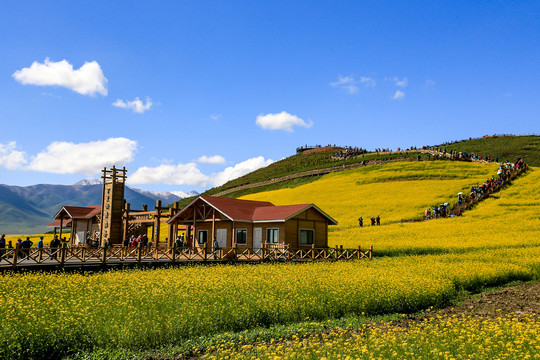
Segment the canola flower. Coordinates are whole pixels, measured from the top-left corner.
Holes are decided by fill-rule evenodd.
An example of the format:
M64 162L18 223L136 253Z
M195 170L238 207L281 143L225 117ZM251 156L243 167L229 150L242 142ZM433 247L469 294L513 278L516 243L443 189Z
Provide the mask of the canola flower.
M441 161L431 162L407 162L387 164L383 166L370 166L326 175L314 182L293 188L289 188L246 195L241 199L269 201L277 205L300 203L314 203L338 221L338 229L358 227L358 216L363 216L366 224L370 216L381 215L383 222L394 222L402 219L418 217L429 206L455 200L457 192L466 190L496 173L497 164L487 164Z
M401 313L410 313L433 306L445 306L462 289L476 290L485 286L503 284L513 280L528 280L539 276L540 264L540 246L508 254L501 250L465 254L419 256L376 259L372 261L326 262L303 264L288 264L198 266L171 269L119 271L89 275L73 274L23 274L5 275L0 278L0 295L3 305L0 310L3 325L0 329L0 358L39 358L43 354L65 355L76 351L100 348L123 349L148 349L181 342L194 337L265 326L303 321L307 318L318 320L339 318L346 315Z
M359 329L334 329L327 333L295 336L292 341L260 343L238 347L233 343L215 347L212 352L203 358L211 360L218 359L273 359L289 360L307 359L449 359L540 359L540 341L538 337L540 330L540 316L530 315L519 319L510 314L495 319L489 319L476 316L466 316L446 318L434 317L423 322L415 323L408 327L387 323L377 326L365 326Z
M33 359L58 357L99 349L123 349L139 351L185 342L196 337L280 324L297 323L309 318L318 321L351 315L405 313L447 305L461 289L476 290L517 280L539 279L540 273L540 230L539 193L540 171L534 169L507 188L459 218L357 229L358 205L363 201L374 209L380 205L392 210L385 219L413 216L422 212L425 205L443 201L461 189L483 179L493 172L492 165L444 162L427 162L367 168L326 176L314 183L287 190L277 198L263 198L275 203L314 202L341 222L339 227L330 233L331 245L340 244L349 247L374 245L375 253L393 255L447 253L442 255L378 257L371 261L299 264L266 264L254 266L189 266L171 269L122 271L94 274L5 274L0 277L0 319L0 359ZM476 349L472 347L457 351L459 356L476 355ZM440 350L441 355L418 353L424 358L444 358L446 350ZM421 176L428 178L438 176L448 180L417 180ZM434 335L445 330L440 327L433 330ZM392 357L390 353L381 353L380 358ZM351 342L350 338L342 338L343 345ZM346 356L362 358L359 352ZM307 358L323 358L322 353Z
M376 255L389 255L456 252L492 248L512 248L528 246L536 246L540 244L540 170L533 167L527 174L513 181L513 185L497 193L460 217L441 219L411 223L398 223L385 226L360 228L356 227L342 228L329 233L329 246L342 245L346 247L356 247L360 245L374 245Z

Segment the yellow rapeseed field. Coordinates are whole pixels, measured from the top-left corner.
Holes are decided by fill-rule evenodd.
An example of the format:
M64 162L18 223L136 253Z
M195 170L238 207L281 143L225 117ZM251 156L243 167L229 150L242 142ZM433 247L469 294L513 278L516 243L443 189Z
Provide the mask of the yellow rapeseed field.
M535 278L540 268L540 246L508 252L501 250L457 254L382 258L371 261L329 262L302 264L265 264L257 266L200 266L169 269L110 272L91 275L71 274L25 274L3 275L0 279L0 317L3 325L0 329L0 358L33 358L42 353L58 354L69 353L70 348L90 350L97 348L130 349L147 349L181 342L193 337L285 323L338 318L345 315L408 313L434 306L445 306L462 289L478 290L482 287ZM32 346L22 346L26 339L31 339Z
M526 175L514 180L513 185L503 190L473 209L464 213L462 217L441 219L411 223L397 223L384 226L359 228L359 227L340 229L329 234L329 242L332 246L338 244L347 247L356 247L360 245L372 245L379 254L387 254L449 252L464 251L468 249L478 249L512 247L535 246L540 244L540 169L532 168Z
M540 316L532 315L519 319L508 313L494 320L477 317L453 317L449 319L433 318L404 328L390 323L383 324L377 327L365 326L354 331L350 329L335 329L327 333L299 336L294 336L292 341L284 341L250 344L239 347L232 343L211 347L211 353L202 358L211 360L218 359L302 360L321 359L439 359L443 360L462 359L540 359L540 344L537 337L540 332ZM318 324L312 322L311 326Z
M338 221L340 230L358 226L358 217L363 216L365 225L369 223L369 217L380 214L383 222L395 221L421 216L427 206L437 205L449 201L455 202L458 191L464 191L496 174L497 165L442 161L414 162L393 163L382 166L370 166L342 172L329 174L314 182L297 187L252 194L242 197L243 199L269 201L276 205L314 203Z
M168 269L116 271L92 274L39 273L5 274L0 277L0 319L0 359L57 358L96 351L141 351L190 342L196 338L260 327L355 316L413 312L449 304L461 290L479 291L485 287L505 284L512 281L538 279L540 275L540 190L540 171L533 169L510 186L458 218L358 228L355 221L358 216L356 204L363 203L365 212L380 209L382 221L417 216L428 205L449 200L459 191L487 178L496 170L493 165L444 162L425 162L367 168L326 176L316 182L296 188L252 195L248 198L269 200L276 204L314 202L341 223L331 234L331 242L349 247L374 245L376 257L372 261L322 262L303 264L284 264L189 266ZM508 338L513 350L534 355L538 345L530 335L538 332L538 318L533 317L522 323L506 318L489 324L477 319L459 319L452 323L435 322L410 329L395 330L391 327L373 331L372 347L365 348L362 338L338 331L314 346L304 345L304 339L296 339L288 346L268 344L242 349L227 347L212 350L211 356L235 358L243 354L248 358L300 358L300 350L305 348L307 358L361 357L368 353L370 358L409 357L413 349L424 358L447 358L480 354L478 358L501 357L500 340ZM396 355L389 351L403 341L410 345ZM478 348L482 342L494 345L483 352ZM444 180L418 180L438 176Z

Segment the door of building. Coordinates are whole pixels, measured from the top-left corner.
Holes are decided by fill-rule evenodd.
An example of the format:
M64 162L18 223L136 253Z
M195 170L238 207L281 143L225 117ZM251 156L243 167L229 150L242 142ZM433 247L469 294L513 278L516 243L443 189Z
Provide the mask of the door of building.
M227 229L217 229L216 236L217 241L220 248L226 248L227 246Z
M253 230L253 245L254 251L256 251L260 250L262 242L262 228L258 227L255 227Z
M82 245L84 244L86 239L85 236L86 232L84 231L79 231L78 230L77 235L78 244Z

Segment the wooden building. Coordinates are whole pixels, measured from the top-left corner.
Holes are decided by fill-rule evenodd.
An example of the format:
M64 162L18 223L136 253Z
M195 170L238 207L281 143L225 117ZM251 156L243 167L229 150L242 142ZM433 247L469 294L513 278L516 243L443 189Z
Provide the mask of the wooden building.
M310 247L323 248L328 246L328 225L337 225L337 222L314 204L308 204L276 206L269 202L255 201L206 196L200 196L169 219L167 223L171 226L186 225L189 239L193 236L193 242L186 241L188 245L211 248L215 238L221 248L239 247L259 249L264 244L297 248Z
M93 206L84 207L72 206L63 206L54 217L55 221L48 226L58 227L61 230L59 236L62 238L63 229L68 228L71 230L69 244L76 245L84 244L87 237L88 233L93 237L99 236L100 229L101 205L95 205Z

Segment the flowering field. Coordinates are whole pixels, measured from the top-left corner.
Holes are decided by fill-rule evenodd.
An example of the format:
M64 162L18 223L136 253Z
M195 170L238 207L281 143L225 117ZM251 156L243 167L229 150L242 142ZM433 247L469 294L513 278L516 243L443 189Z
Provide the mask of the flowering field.
M176 343L198 336L313 319L318 320L337 318L347 315L408 313L434 306L446 306L461 289L477 290L485 286L503 284L513 280L528 280L539 276L540 264L540 246L527 249L518 249L508 254L501 250L497 250L457 255L436 255L377 259L370 261L301 264L266 264L258 266L202 266L146 271L122 271L91 275L69 274L43 274L5 275L0 278L0 297L4 305L0 309L3 326L0 331L0 358L38 358L44 354L65 354L74 350L91 350L95 348L130 349L147 349Z
M464 358L485 359L539 359L540 347L537 336L540 332L540 317L533 315L518 320L510 315L505 315L495 320L485 319L478 317L462 317L443 320L436 318L407 327L399 327L386 323L379 327L363 327L354 331L350 329L337 329L321 334L307 334L303 336L296 336L288 343L272 341L253 345L249 344L238 347L234 343L225 344L212 348L212 353L204 359L279 359L283 360L318 359L456 359Z
M107 357L115 353L120 358L139 358L141 352L191 343L197 339L238 332L298 323L308 320L317 322L351 316L362 316L413 312L432 307L443 307L454 301L462 290L476 291L517 280L531 280L540 278L540 211L539 170L533 169L528 174L460 218L359 228L347 223L346 217L357 217L344 186L335 173L311 184L327 181L332 190L298 188L290 190L288 202L307 202L301 197L311 193L311 200L341 222L331 234L332 243L348 246L374 245L375 253L394 255L366 260L333 263L191 266L170 269L122 271L92 274L5 274L0 277L0 319L0 359L59 358L66 356L75 358L93 353ZM381 340L373 340L368 351L375 357L387 358L394 354L391 345L408 339L422 357L431 358L436 347L439 359L461 352L487 357L498 353L502 335L511 341L530 338L531 331L538 333L538 318L529 318L525 326L505 317L502 321L485 324L475 319L460 319L450 327L436 322L397 331L389 329L372 334ZM468 164L471 168L457 171L450 166L462 167L464 163L406 163L407 171L392 171L375 168L359 175L353 171L345 173L342 182L354 189L366 186L389 186L382 192L397 191L396 184L409 184L418 197L384 196L388 204L378 198L380 193L364 192L387 209L397 207L409 215L422 210L424 203L431 204L429 192L440 201L488 176L493 170L491 165ZM306 358L346 356L361 357L365 344L359 338L337 331L324 341L326 352L322 355L320 347L304 345L306 339L292 340L291 347L277 349L278 345L240 349L241 354L270 359L276 351L291 358L305 347ZM426 175L445 172L444 178L460 172L464 177L450 180L419 180L414 174L424 168ZM211 348L209 355L238 357L236 347ZM527 353L528 342L511 342L515 349ZM494 346L482 352L477 348L484 339ZM407 358L412 348L405 347L399 357ZM209 345L204 340L197 343L205 352ZM441 183L441 187L425 187L433 181ZM459 347L460 336L471 341ZM400 176L414 180L388 181ZM429 255L401 256L421 253Z
M455 202L458 192L467 190L473 185L484 182L486 178L496 174L497 164L487 164L441 161L430 162L408 162L387 164L383 166L372 166L326 175L317 181L294 188L283 189L247 195L242 199L270 201L276 205L314 203L339 222L339 230L358 226L358 217L363 216L365 225L369 223L369 217L380 214L383 222L395 222L401 219L414 218L422 215L426 207L446 202Z
M423 253L457 252L477 249L534 246L540 245L540 170L534 167L527 175L514 180L513 185L485 201L480 205L473 209L464 213L463 217L442 219L412 223L397 223L386 226L342 229L329 233L329 241L331 245L339 244L345 247L355 247L359 245L373 245L375 250L381 255L387 255Z

